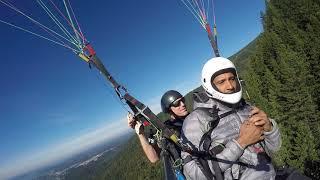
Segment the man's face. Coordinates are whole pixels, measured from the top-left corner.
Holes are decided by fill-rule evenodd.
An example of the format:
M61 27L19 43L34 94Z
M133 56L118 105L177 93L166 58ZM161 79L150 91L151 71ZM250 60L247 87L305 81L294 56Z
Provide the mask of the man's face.
M220 92L226 94L230 94L235 93L235 92L237 88L236 78L233 73L229 72L225 73L224 73L217 76L213 79L212 84L215 85Z
M183 117L187 115L188 114L184 100L183 96L182 98L180 98L176 100L171 104L170 109L176 116Z

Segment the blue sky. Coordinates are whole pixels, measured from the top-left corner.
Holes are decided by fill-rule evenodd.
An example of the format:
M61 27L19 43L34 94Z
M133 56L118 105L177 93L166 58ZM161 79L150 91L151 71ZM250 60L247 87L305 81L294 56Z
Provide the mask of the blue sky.
M126 111L119 103L108 83L94 70L90 70L85 62L80 60L72 51L0 23L0 35L2 42L0 46L1 57L0 74L0 145L0 179L8 177L52 163L56 160L64 158L71 154L107 140L121 133L129 131L125 121ZM131 94L152 108L156 112L160 112L159 103L161 95L167 90L176 89L184 93L200 85L200 74L202 66L213 54L205 31L179 0L168 0L156 1L144 0L134 1L127 0L123 1L71 1L72 5L86 37L94 47L98 55L110 72L118 82L128 88ZM256 37L262 30L260 11L264 11L264 1L233 0L215 0L215 8L219 47L222 56L228 57L235 53ZM34 1L9 1L47 26L53 26L51 21ZM5 21L12 22L36 32L46 35L42 30L34 26L26 19L12 11L0 3L0 19ZM22 169L23 162L31 162L36 159L41 160L36 163L30 164L27 170Z

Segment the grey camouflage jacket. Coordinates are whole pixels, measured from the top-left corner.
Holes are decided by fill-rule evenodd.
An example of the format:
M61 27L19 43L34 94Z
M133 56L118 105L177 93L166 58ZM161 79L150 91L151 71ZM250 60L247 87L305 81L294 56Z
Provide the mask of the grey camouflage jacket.
M257 180L266 180L275 179L275 171L273 166L270 161L270 159L266 154L270 156L280 148L281 144L280 132L276 123L274 120L270 119L273 125L272 131L264 133L265 137L264 141L249 146L245 149L242 149L241 147L235 140L239 135L240 126L244 121L248 119L251 108L252 107L244 102L240 107L236 109L236 112L232 114L220 119L219 124L214 129L211 134L211 148L222 143L226 146L221 153L217 154L216 158L227 160L223 162L219 162L220 167L226 180L230 179ZM232 109L212 99L210 99L205 103L194 102L194 111L187 116L183 124L181 137L183 141L189 145L194 149L203 150L199 145L202 135L209 130L209 121L213 119L202 110L195 108L200 107L213 107L215 104L219 110L219 115L232 110ZM197 164L197 160L193 158L193 160L184 165L184 174L187 179L198 180L206 179L206 178ZM182 158L185 158L189 155L186 151L181 153ZM244 163L249 166L240 166L238 162ZM209 166L214 175L211 164L209 159Z

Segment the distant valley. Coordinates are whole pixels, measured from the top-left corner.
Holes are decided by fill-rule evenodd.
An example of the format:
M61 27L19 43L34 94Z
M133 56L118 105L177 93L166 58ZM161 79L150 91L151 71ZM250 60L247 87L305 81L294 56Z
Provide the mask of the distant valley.
M12 180L70 180L91 179L99 170L115 156L122 148L123 144L125 144L132 135L132 133L127 133L117 138L91 148L84 152L75 155L63 161L58 163L42 169L31 172L25 174L11 179Z

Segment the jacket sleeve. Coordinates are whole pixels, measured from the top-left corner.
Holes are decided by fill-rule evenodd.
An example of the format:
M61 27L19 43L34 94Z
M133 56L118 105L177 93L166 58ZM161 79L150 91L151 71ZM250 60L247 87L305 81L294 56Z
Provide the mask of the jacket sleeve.
M228 142L225 147L223 151L215 156L217 157L217 158L222 160L225 162L219 162L219 165L222 171L224 172L224 171L232 166L234 162L235 162L240 158L244 151L244 149L239 145L237 141L233 139L233 140Z
M190 113L184 121L182 129L181 136L182 140L187 144L193 149L198 149L198 145L201 137L202 131L201 131L199 122L197 116L194 112ZM206 179L206 178L199 166L198 161L194 159L184 164L183 168L184 174L187 179L198 180L202 180ZM181 151L181 155L182 159L186 159L187 156L191 156L189 153Z
M268 155L271 156L277 151L280 149L281 145L281 137L279 129L277 124L274 119L270 119L271 122L273 126L272 125L272 130L270 132L266 132L264 133L265 137L265 149Z

